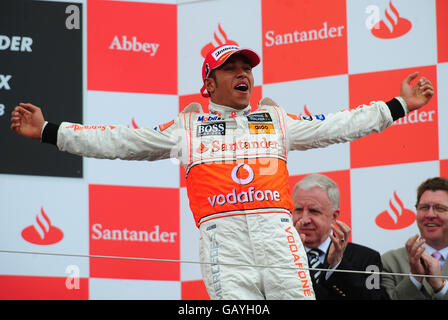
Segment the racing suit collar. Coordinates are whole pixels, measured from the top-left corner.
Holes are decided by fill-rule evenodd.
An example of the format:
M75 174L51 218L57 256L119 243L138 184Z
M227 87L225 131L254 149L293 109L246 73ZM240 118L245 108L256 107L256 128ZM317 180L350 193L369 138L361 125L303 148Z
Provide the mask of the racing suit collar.
M231 107L220 105L210 101L209 106L209 113L211 114L218 115L223 118L232 118L238 116L244 116L249 114L251 110L251 106L249 104L246 108L239 110L235 109Z

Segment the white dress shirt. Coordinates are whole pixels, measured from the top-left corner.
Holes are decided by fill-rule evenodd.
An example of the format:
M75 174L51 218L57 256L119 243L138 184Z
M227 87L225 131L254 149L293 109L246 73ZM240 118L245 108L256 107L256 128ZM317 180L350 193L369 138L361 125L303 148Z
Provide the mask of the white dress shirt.
M331 245L331 238L328 236L326 240L324 241L317 247L320 251L321 252L319 258L320 263L322 264L325 262L325 258L330 245ZM325 273L325 279L328 280L329 278L333 273L335 269L339 266L340 262L337 265L330 270ZM304 246L307 253L312 249L313 248L311 248Z

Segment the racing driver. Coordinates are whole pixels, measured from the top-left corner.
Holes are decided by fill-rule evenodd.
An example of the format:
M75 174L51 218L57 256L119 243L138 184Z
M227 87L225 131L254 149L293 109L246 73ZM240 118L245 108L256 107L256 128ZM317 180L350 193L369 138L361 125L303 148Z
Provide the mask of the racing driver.
M378 101L355 109L342 111L332 114L301 117L288 114L269 98L264 98L252 113L249 103L254 83L252 68L259 64L260 58L253 50L230 45L223 45L210 51L204 61L202 70L203 86L201 90L202 95L210 98L209 113L204 113L199 103L191 103L173 120L154 129L148 128L133 129L125 126L90 126L65 122L58 124L46 122L39 107L23 102L12 111L11 129L21 135L54 144L62 151L88 157L133 160L155 160L177 157L186 170L187 191L191 210L200 232L200 254L202 274L210 299L315 299L308 270L307 257L298 233L292 224L291 212L293 207L288 183L287 156L289 151L323 147L336 143L348 142L375 132L381 132L399 118L427 103L433 94L432 83L423 77L411 85L418 73L411 74L401 83L401 95L387 102Z

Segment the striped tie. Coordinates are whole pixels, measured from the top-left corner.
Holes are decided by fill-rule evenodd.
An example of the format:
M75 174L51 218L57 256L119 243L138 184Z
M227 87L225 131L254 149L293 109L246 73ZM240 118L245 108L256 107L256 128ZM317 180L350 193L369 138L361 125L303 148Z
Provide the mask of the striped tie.
M321 252L322 251L316 248L308 251L307 255L308 257L309 267L312 268L316 268L320 266L321 264L319 258ZM321 271L319 270L310 270L310 274L315 283L318 283L319 275L320 277Z
M440 266L444 265L443 264L443 260L444 260L443 256L440 252L436 251L432 254L432 258L433 257L437 260L438 260Z

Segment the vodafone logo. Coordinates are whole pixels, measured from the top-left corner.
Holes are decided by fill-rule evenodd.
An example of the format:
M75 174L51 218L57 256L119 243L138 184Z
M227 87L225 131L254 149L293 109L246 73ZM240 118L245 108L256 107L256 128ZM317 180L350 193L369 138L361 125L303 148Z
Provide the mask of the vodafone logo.
M240 45L236 42L232 40L228 39L227 35L223 28L222 28L220 24L218 24L218 32L214 32L214 39L215 43L211 42L205 45L201 50L201 54L203 58L205 58L208 52L222 45L226 44L235 46L239 46Z
M401 37L410 31L412 27L412 23L408 20L401 17L398 11L390 0L389 7L385 11L386 20L380 20L372 27L371 31L372 35L378 38L383 39L388 39Z
M416 214L412 210L405 208L403 203L395 191L393 197L397 205L394 205L393 201L389 199L389 203L390 211L386 210L382 212L376 217L375 222L380 228L388 230L396 230L405 228L413 224L416 219Z
M234 187L231 192L227 194L221 194L208 197L208 201L212 207L218 206L222 206L226 204L238 204L267 201L281 201L279 191L275 190L256 190L255 187L250 187L245 191L237 193ZM246 185L250 183L254 180L254 171L249 165L241 163L237 165L233 168L231 173L231 177L234 182L239 185ZM239 176L239 171L242 167L249 175L242 180Z
M242 185L246 185L252 182L254 178L254 173L252 169L249 165L242 163L233 168L231 175L232 178L235 183ZM244 179L239 178L238 176L238 172L241 167L247 171L248 173L248 177Z
M29 226L24 229L21 234L23 239L31 243L39 245L49 245L54 244L62 240L63 236L63 232L58 228L52 225L50 220L42 207L40 213L36 215L36 222Z

